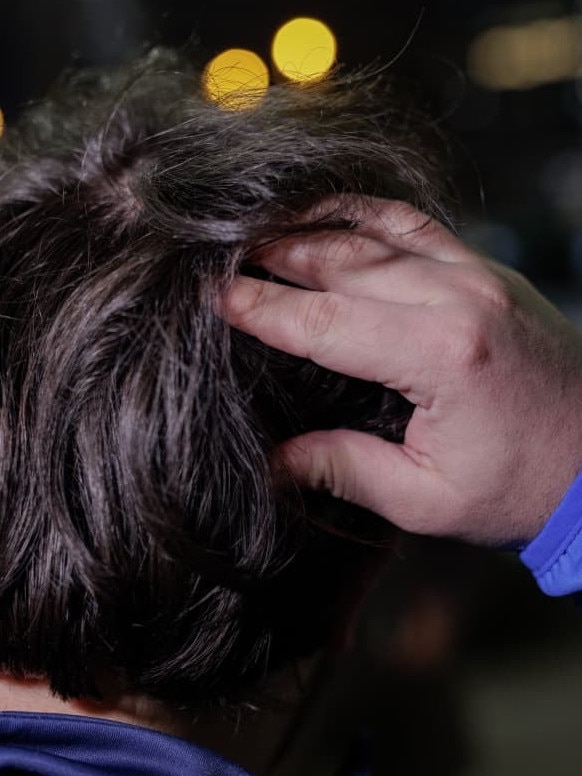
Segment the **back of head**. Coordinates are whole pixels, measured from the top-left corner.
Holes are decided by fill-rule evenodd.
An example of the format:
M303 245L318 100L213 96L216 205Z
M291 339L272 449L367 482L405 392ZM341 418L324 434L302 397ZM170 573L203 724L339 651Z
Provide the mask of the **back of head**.
M258 246L296 232L353 227L354 213L324 206L326 195L352 193L402 199L444 219L439 166L423 139L433 131L423 119L397 105L378 79L359 77L302 89L275 87L260 106L237 114L204 101L191 72L177 73L173 56L164 55L135 71L80 74L45 104L32 110L1 143L0 212L0 545L0 667L17 675L47 677L53 690L65 698L98 693L100 675L111 672L131 689L162 699L197 705L239 699L265 671L313 649L329 630L340 588L368 550L345 535L377 536L374 518L324 496L301 496L289 483L274 485L268 462L276 442L311 429L343 425L401 440L411 408L400 396L381 387L346 378L277 352L226 326L218 313L220 296L238 272L257 272L251 260Z

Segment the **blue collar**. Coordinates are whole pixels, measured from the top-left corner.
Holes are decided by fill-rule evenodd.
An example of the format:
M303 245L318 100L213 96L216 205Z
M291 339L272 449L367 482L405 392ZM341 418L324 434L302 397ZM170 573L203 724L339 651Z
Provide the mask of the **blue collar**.
M0 712L0 771L10 768L25 772L51 776L249 776L247 772L211 751L174 737L136 726L86 717L55 714Z

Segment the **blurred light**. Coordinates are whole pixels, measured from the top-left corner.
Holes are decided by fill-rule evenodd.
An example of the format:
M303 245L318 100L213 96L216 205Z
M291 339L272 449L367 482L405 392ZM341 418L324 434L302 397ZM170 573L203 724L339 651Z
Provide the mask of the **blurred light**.
M4 132L5 124L4 116L2 111L0 108L0 138L1 138Z
M209 62L203 73L203 86L206 97L227 110L242 110L254 107L260 103L269 86L269 74L267 66L259 56L252 51L241 49L228 49L218 55Z
M283 25L276 33L272 45L272 58L279 72L290 80L298 82L305 82L322 79L334 65L336 59L337 47L336 39L329 27L319 20L311 18L295 18Z
M570 16L556 19L541 19L518 26L503 25L491 28L480 34L471 44L468 54L468 71L475 82L481 86L494 90L518 90L529 89L540 85L574 79L578 74L582 61L582 16Z

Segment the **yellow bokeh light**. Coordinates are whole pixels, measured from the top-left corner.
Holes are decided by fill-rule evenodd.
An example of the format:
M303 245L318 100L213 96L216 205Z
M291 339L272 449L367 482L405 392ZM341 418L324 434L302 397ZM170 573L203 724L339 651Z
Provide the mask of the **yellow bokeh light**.
M480 34L471 44L468 55L468 71L475 82L484 88L503 90L518 90L529 89L546 84L576 79L582 65L582 16L571 16L553 19L541 19L521 25L512 26L508 25L493 27Z
M290 80L298 82L306 82L321 79L333 66L336 60L337 50L337 45L335 37L330 29L323 22L312 18L301 17L293 19L282 26L277 32L273 40L272 49L272 57L275 65L280 73Z
M262 100L269 86L269 74L267 66L259 56L251 51L243 49L228 49L218 55L208 63L203 74L203 86L206 97L227 110L242 110L254 107Z

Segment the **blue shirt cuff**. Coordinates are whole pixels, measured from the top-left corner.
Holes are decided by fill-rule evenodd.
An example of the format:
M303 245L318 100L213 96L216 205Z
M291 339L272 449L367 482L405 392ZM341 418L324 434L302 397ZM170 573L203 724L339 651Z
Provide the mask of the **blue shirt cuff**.
M569 489L559 505L537 537L521 552L520 559L532 572L541 590L549 596L562 596L582 591L582 471Z

